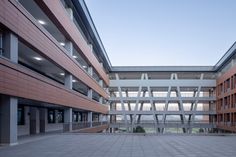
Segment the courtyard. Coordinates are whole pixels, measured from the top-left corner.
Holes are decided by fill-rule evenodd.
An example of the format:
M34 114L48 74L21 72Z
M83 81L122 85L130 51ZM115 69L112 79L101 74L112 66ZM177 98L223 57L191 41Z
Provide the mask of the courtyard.
M0 147L0 157L77 157L135 157L156 157L160 156L167 157L210 157L233 157L236 153L236 136L221 136L179 135L140 135L114 134L79 134L76 133L72 134L59 134L39 136L20 139L18 145L7 147Z

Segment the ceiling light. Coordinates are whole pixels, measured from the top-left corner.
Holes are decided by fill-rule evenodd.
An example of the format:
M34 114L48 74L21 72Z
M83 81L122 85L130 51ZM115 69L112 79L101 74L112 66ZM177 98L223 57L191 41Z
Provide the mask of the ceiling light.
M39 57L33 57L35 60L40 61L43 59Z
M65 43L61 42L60 44L61 46L65 46Z
M76 80L72 80L72 82L78 82Z
M66 74L64 73L60 73L61 76L64 76Z
M81 67L86 68L88 67L84 65L84 66Z
M46 23L46 22L42 20L38 20L38 21L40 24L45 25Z
M79 58L75 55L73 55L73 58L76 58L74 59Z

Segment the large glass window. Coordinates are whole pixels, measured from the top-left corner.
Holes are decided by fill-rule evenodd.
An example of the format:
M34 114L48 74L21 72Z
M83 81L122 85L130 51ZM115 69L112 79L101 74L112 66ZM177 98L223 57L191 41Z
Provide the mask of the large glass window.
M18 107L18 112L17 117L18 115L17 119L18 117L18 125L24 125L24 121L25 123L24 118L24 108L25 107L22 106Z
M73 122L77 122L81 121L81 116L79 112L78 111L74 111L73 114Z
M55 110L53 110L49 109L48 112L48 123L55 123Z
M57 117L58 123L64 123L64 111L62 110L58 110Z

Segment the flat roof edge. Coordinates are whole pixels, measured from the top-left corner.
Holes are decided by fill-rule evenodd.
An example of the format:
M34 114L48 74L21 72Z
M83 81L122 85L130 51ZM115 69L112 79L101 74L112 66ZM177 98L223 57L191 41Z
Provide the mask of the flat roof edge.
M91 28L92 32L94 35L102 51L102 54L100 54L104 57L104 61L108 62L106 63L108 67L107 67L110 71L111 69L111 63L109 58L104 47L104 46L98 33L92 18L89 11L87 6L84 0L78 0L78 1L81 6L81 8L82 8L88 22Z
M111 72L214 72L214 66L112 66L111 68Z

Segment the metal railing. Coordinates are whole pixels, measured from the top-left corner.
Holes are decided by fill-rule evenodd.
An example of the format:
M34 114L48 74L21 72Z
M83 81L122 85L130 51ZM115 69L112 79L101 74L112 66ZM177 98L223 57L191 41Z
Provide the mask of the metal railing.
M93 121L95 122L80 122L64 123L63 126L63 132L68 132L70 131L70 127L72 127L72 131L77 130L88 128L100 126L108 124L108 122L106 121L99 122Z
M119 128L126 127L133 127L140 126L150 128L214 128L216 127L216 123L211 122L207 121L203 121L187 122L183 123L180 121L172 121L160 122L156 123L151 121L143 121L139 123L126 123L123 121L115 121L117 122L109 123L110 127L115 127Z

